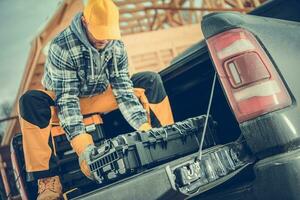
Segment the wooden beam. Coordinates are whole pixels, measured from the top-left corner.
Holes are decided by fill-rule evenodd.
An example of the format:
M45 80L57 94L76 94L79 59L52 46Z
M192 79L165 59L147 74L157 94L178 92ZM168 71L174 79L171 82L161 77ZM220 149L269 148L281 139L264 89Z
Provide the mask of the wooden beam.
M169 12L167 12L166 15L166 19L169 24L173 27L176 27L177 25L177 24L174 20L172 14ZM156 28L159 28L163 23L164 22L160 23L158 27Z
M259 0L252 0L255 7L258 7L260 4Z
M19 118L17 117L19 116L11 116L13 117L8 117L0 119L0 123L8 121L15 119Z
M177 24L182 25L184 24L184 21L181 15L181 11L180 13L181 10L177 10L176 13L173 14L173 17L172 17ZM181 1L182 0L174 0L173 4L176 8L180 8L185 0ZM177 16L179 21L175 20L175 16Z
M151 19L154 19L150 16L153 16L151 15L149 10L145 10L146 15L147 19L148 26L148 30L151 30Z
M155 11L155 14L153 18L152 22L150 26L150 30L153 30L157 17L158 13L156 9Z
M165 23L169 22L170 25L174 27L175 25L176 27L178 22L174 22L173 15L175 14L174 11L168 10L166 10L164 17L163 15L164 19L160 19L160 15L159 17L157 17L159 20L158 19L156 25L155 30L157 30ZM165 6L170 6L174 5L175 0L171 0L171 1L168 5L164 4L162 5ZM180 7L184 1L185 1L187 0L183 0L179 3Z
M8 200L11 200L12 199L11 194L11 190L9 184L9 183L6 172L6 164L3 160L1 154L0 157L0 171L2 179L3 184L4 186L5 192Z
M195 15L195 12L189 12L189 23L193 23L193 18L195 18L195 21L198 22L197 19L197 15ZM189 0L190 6L190 7L194 7L195 5L194 6L195 1L193 0Z
M235 0L238 8L243 9L244 7L244 6L241 0Z
M193 11L207 11L214 12L233 11L244 12L248 12L252 10L249 8L181 8L172 7L162 6L152 6L150 7L145 7L145 9L162 10L176 10Z
M168 12L167 12L162 16L158 16L155 24L155 27L153 27L153 30L157 30L160 29L163 24L167 22L167 16Z
M220 4L221 8L225 8L225 1L224 0L220 0Z
M139 4L147 2L149 2L149 0L126 0L122 1L114 1L114 2L118 7L127 6L129 4Z
M235 1L231 0L225 0L225 3L230 6L233 7L238 7L237 3Z
M203 0L203 4L205 7L206 8L212 8L213 7L210 1L211 0Z

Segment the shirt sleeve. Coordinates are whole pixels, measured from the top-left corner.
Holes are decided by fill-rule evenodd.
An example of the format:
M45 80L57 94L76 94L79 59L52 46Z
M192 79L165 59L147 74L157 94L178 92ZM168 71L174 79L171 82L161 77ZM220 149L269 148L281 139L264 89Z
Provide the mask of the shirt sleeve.
M110 82L114 94L120 110L122 114L127 121L134 129L138 130L142 124L147 123L147 115L145 110L142 106L138 99L135 95L133 91L133 84L129 77L128 64L128 59L126 50L124 46L123 42L119 41L115 46L111 64L109 68L109 72Z
M60 123L67 135L68 140L70 140L77 135L86 131L83 124L83 117L80 111L79 96L79 81L77 75L77 71L75 67L74 63L69 54L68 50L62 48L58 45L56 43L52 43L49 50L49 54L46 61L45 68L48 77L51 81L51 90L55 91L56 97L55 101L58 108L58 115Z

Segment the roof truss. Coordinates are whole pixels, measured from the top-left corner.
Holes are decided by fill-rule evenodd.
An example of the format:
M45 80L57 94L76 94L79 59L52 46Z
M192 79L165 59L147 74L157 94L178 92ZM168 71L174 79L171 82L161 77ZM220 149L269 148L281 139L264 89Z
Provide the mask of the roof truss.
M253 9L258 6L266 0L115 0L116 5L119 7L120 13L120 26L123 35L155 30L172 27L180 26L188 24L198 23L204 15L210 12L229 11L236 11L245 13Z

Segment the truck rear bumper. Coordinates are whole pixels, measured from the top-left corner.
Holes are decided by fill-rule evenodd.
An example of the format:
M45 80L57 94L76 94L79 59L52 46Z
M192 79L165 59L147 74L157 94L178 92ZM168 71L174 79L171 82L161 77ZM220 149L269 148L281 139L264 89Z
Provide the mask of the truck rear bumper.
M254 192L258 199L275 199L273 200L285 199L294 200L299 199L300 195L300 172L300 149L292 151L267 158L256 163L254 167L256 178L253 185Z
M220 145L204 150L201 161L195 161L199 153L196 153L191 155L157 167L140 174L128 178L91 192L81 196L75 199L93 200L91 199L107 199L118 200L122 199L126 200L133 199L145 199L149 200L166 199L183 199L197 195L213 188L225 182L235 176L245 168L254 162L254 161L247 150L247 146L242 142L235 142L224 145Z

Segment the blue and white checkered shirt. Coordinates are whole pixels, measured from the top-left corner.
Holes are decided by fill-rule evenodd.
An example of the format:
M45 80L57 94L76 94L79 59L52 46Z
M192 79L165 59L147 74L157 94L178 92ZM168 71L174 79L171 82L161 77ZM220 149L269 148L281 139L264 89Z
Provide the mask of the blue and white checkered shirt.
M45 66L45 70L42 82L43 86L47 89L55 92L56 96L55 102L58 108L58 115L61 125L67 134L69 141L77 135L85 132L83 121L83 117L80 111L79 97L83 97L92 96L104 92L110 83L111 85L120 110L124 117L133 128L137 129L143 124L147 122L147 117L146 112L133 92L133 86L128 73L128 59L123 42L117 40L111 41L103 51L98 52L91 52L91 49L85 46L69 26L62 32L51 42Z

